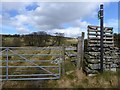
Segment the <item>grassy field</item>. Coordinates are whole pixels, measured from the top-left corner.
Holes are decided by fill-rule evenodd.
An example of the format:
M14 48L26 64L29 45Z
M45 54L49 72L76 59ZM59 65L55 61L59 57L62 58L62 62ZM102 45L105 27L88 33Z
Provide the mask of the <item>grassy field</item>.
M70 58L66 56L67 57L65 61L65 72L66 72L64 76L63 74L59 80L48 80L40 81L42 80L34 81L3 81L3 88L116 88L118 85L118 78L120 75L118 76L119 75L115 72L107 71L102 74L99 74L95 76L86 76L81 70L77 70L74 64L70 62L71 59ZM51 56L45 57L37 57L31 56L33 57L26 57L32 60L38 60L53 59L56 57L49 57ZM44 53L60 53L53 50L52 52L51 50L49 51L43 50L41 51L36 52L32 51L32 53L37 53L35 54L39 53L43 54ZM15 63L13 64L20 65L31 65L28 63ZM12 73L12 69L11 72L12 74L15 70L19 71L21 69L17 68L13 70L13 71ZM12 57L13 61L14 60L18 59L18 57ZM18 53L22 53L25 51L21 51ZM32 70L35 72L33 72L31 73L36 73L35 70ZM25 52L27 52L26 50ZM31 53L30 51L29 53Z
M22 57L18 55L20 54L36 54L34 55L41 54L59 54L62 52L58 50L26 50L22 49L24 50L12 50L14 53L13 53L9 51L8 52L10 54L18 54L14 56L9 56L9 60L13 60L7 64L9 64L9 66L37 66L35 65L42 66L58 66L58 64L51 63L51 61L57 58L56 56L33 56L35 55L28 56L24 56ZM40 74L47 73L48 72L43 71L41 68L10 68L9 67L8 72L11 76L12 75L18 74L16 75L23 74L29 74L27 75L32 74ZM51 68L51 69L47 68L46 69L51 71L55 73L57 73L58 69L57 71L57 68L53 68L55 69ZM3 68L2 70L2 74L5 75L6 75L6 68ZM30 63L31 62L26 62L25 61L24 57L25 58L29 61L35 60L34 61L36 62ZM50 60L50 62L38 62L41 60ZM6 56L1 56L3 57L0 57L3 61L6 60ZM6 66L6 62L2 62L2 65L5 66ZM17 61L15 60L19 60L19 62L11 62L13 61ZM2 53L5 54L6 52ZM42 73L41 73L41 69L42 71ZM23 61L25 62L21 62L22 61ZM23 72L24 71L26 72ZM30 71L32 72L29 72Z
M71 63L71 61L72 59L66 56L65 65L65 75L62 75L60 79L58 80L48 80L28 81L3 81L2 85L4 89L5 88L77 88L75 89L80 88L114 88L118 87L118 80L120 77L117 72L115 72L107 71L102 74L99 74L95 76L86 76L85 73L82 72L82 70L77 70L77 69L73 63ZM56 50L45 50L31 51L21 50L17 51L17 50L14 52L21 54L27 53L28 54L57 54L62 53ZM27 56L26 58L30 60L52 60L56 58L57 57L51 56L47 56L43 57L37 56ZM77 42L77 40L73 39L67 39L65 43L66 47L68 45L76 44ZM24 65L28 66L31 64L29 63L17 62L15 63L9 63L9 65ZM18 56L14 57L14 56L9 59L13 60L22 59ZM15 71L19 71L22 69L17 68L9 71L11 72L9 73L13 73ZM45 64L37 63L35 64L42 65L47 65L47 64ZM36 73L37 70L34 70L34 68L32 73ZM0 57L3 60L5 60L5 58ZM6 63L1 63L4 65L6 65ZM3 70L3 73L5 73L5 70Z
M58 88L56 87L63 88L114 88L118 87L118 77L116 73L110 72L105 72L101 75L92 76L90 77L85 75L85 74L78 70L75 70L71 72L72 73L67 74L64 76L59 80L53 81L51 79L48 83L47 81L47 85L46 83L47 87L52 88L50 87Z
M39 81L41 80L37 81L4 81L3 84L3 88L117 88L118 86L118 78L117 73L111 72L105 72L101 75L91 76L92 77L87 76L79 70L71 70L73 71L69 71L69 74L67 71L66 75L62 76L61 79L57 80L51 80Z

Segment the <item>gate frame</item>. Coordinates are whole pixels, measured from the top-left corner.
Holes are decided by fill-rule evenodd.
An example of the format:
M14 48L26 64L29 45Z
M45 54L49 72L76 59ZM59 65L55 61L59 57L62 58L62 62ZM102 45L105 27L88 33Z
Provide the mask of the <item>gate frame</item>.
M27 49L30 50L50 50L48 49L53 50L61 51L64 49L61 47L36 47L38 48L34 47L36 48L32 47L33 48L29 47L0 47L1 51L0 52L0 56L2 57L4 55L6 56L6 60L0 60L0 62L4 62L2 61L6 62L6 65L4 66L0 66L1 70L2 68L6 68L6 72L5 73L7 74L3 75L1 73L0 77L2 77L7 77L3 79L1 78L0 79L1 80L48 80L55 79L59 79L61 75L61 66L62 62L61 64L60 60L58 60L58 65L56 66L40 66L34 63L34 60L29 60L23 56L31 55L34 56L50 56L48 55L53 56L57 56L63 60L63 54L18 54L14 52L14 48L16 50L20 50L18 49L23 50ZM44 70L50 74L29 74L31 75L28 74L24 75L26 74L19 75L15 74L17 75L11 75L11 74L9 75L8 71L10 71L7 69L12 68L28 68L26 67L41 68L43 70ZM9 56L13 56L11 55L20 56L18 57L23 58L23 61L21 60L15 60L16 63L16 61L20 62L19 61L26 62L34 64L34 66L20 66L22 65L16 66L9 66L9 65L8 63L14 60L9 60ZM38 75L38 76L42 75L40 76L49 75L55 76L56 77L52 77L50 78L51 77L43 78L26 78L28 77L22 78L17 78L9 79L9 76L22 76L22 75L25 76L32 76L32 75L36 76ZM54 68L58 69L58 73L56 74L53 73L48 70L44 69L46 68ZM54 60L52 60L39 60L39 62L50 62ZM12 52L12 54L9 54L8 51ZM3 54L1 53L5 52L5 54Z

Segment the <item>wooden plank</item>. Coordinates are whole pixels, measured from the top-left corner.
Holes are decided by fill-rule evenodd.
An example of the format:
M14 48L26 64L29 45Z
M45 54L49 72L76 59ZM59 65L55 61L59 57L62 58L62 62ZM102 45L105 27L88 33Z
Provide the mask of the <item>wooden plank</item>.
M100 32L100 30L94 29L88 29L88 32ZM113 31L111 30L104 30L104 33L113 33Z
M77 56L78 60L77 67L79 70L82 69L83 65L84 52L84 32L82 32L82 36L78 38L78 44L77 48L78 46Z
M88 28L94 29L95 28L100 28L100 26L98 26L88 25ZM104 29L111 30L114 28L112 27L104 27Z

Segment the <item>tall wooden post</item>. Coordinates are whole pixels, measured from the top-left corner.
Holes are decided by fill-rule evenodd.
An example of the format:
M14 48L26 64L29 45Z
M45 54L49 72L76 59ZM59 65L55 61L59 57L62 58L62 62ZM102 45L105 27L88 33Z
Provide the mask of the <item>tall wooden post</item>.
M77 63L77 67L79 70L82 69L84 56L84 32L82 32L82 36L80 37L78 37L78 41L77 52L77 59L78 57Z
M80 51L81 53L80 47L81 49L81 37L78 37L78 41L77 52L77 68L80 69L80 65L81 55Z
M83 66L84 54L84 32L82 32L82 50L81 54L82 52L81 63L81 69Z
M103 4L101 4L100 7L100 38L101 36L100 41L100 64L101 72L103 72L103 52L104 54L103 49L103 29L104 31L103 22Z
M0 47L2 47L2 35L0 35ZM0 90L2 90L2 80L0 82ZM2 55L2 51L1 53L2 49L0 49L0 55ZM2 68L0 71L0 75L2 75ZM0 66L2 66L2 63L0 63ZM0 77L1 80L2 78L3 77Z

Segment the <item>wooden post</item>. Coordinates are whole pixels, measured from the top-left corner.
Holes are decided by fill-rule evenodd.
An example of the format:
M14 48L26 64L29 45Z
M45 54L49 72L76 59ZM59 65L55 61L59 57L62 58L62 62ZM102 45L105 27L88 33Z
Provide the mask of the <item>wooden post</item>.
M63 58L62 67L62 75L66 74L65 73L65 47L66 46L62 45L62 60Z
M2 90L2 87L3 83L2 85L3 80L2 82L2 77L0 77L1 81L0 82L0 90ZM2 47L2 35L0 35L0 47ZM2 68L0 71L0 75L2 75ZM1 49L0 51L0 55L2 55L2 51L1 53L2 49ZM0 66L2 66L2 62L1 61Z
M80 61L81 55L80 51L81 45L80 47L81 43L81 37L78 37L78 41L77 52L77 69L80 69Z
M82 49L81 54L82 52L81 59L81 70L83 66L84 54L84 32L82 32L82 47L81 51Z
M82 32L82 36L80 37L78 37L78 41L77 52L77 59L78 57L77 63L77 67L79 70L82 69L84 56L84 32Z
M104 30L103 26L104 28L103 23L103 4L101 4L100 7L100 62L101 74L103 71L103 52L104 54L103 47L103 28Z

